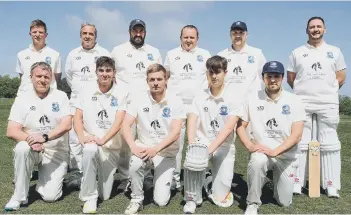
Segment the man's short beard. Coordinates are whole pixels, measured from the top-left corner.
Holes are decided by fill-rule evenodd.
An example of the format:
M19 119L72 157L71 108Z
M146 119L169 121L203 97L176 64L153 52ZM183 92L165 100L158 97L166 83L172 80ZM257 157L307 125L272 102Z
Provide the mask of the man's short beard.
M130 38L130 42L133 46L138 47L142 47L144 45L145 39L146 38L142 39L143 40L139 43L135 42L135 41L131 36Z

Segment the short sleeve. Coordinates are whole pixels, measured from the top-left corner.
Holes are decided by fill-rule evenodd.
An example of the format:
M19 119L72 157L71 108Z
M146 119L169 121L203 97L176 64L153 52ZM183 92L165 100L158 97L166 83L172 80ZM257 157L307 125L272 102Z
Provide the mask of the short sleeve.
M61 57L59 54L58 56L55 69L54 68L54 73L61 73Z
M249 113L249 100L247 99L243 101L241 105L240 112L241 110L241 116L239 116L242 120L246 122L250 122Z
M173 110L171 114L172 119L175 120L180 119L184 119L186 118L186 114L185 112L183 103L182 103L180 99L179 101L177 98L176 102L173 102L173 106L174 106Z
M293 122L304 121L308 120L306 119L306 115L305 108L300 98L295 98L294 103L294 109L292 113L293 117Z
M23 71L21 66L21 62L19 58L19 56L17 56L17 59L15 72L21 74L23 74Z
M71 109L70 102L67 96L66 95L62 95L61 110L61 118L68 115L72 115L73 113L72 114Z
M335 62L336 70L336 71L340 71L346 69L346 64L344 58L344 57L341 51L339 51L339 53Z
M294 55L294 53L292 52L289 57L288 61L288 65L287 70L288 72L292 72L296 73L297 72L295 68L296 68L296 63Z
M126 111L127 109L127 105L128 93L127 92L123 93L123 94L120 99L121 99L117 109L117 111Z
M137 115L138 105L138 100L133 97L134 98L130 98L130 100L128 99L126 100L130 103L127 106L127 110L126 112L130 115L136 118L138 114Z
M170 66L169 57L168 53L167 53L164 64L165 69L168 71L170 71Z
M200 114L198 100L196 99L195 98L190 106L188 113L190 114L191 113L196 115L197 116L201 115Z
M26 118L25 107L27 106L24 106L21 98L20 96L16 98L11 108L10 114L8 119L9 121L13 121L21 124L24 125Z

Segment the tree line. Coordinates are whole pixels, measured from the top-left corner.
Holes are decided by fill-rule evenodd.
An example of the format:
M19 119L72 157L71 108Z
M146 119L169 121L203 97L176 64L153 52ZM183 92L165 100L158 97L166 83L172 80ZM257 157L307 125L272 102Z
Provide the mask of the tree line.
M20 78L18 77L11 78L9 75L3 75L5 76L0 76L0 98L15 98L17 93L18 88L20 84ZM347 115L351 115L351 97L344 95L340 95L339 98L339 102L340 102L339 106L339 110L340 114ZM66 78L61 79L57 84L58 88L58 89L64 91L67 95L70 98L71 90L68 84Z

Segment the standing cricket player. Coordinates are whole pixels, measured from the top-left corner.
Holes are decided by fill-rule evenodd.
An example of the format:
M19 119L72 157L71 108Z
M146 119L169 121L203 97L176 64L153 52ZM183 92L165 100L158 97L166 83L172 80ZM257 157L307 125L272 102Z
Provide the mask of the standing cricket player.
M81 25L80 34L81 46L71 51L68 56L66 61L65 70L67 82L72 91L71 96L71 104L78 98L78 93L82 88L83 86L90 87L95 87L97 78L95 71L96 69L96 60L101 56L110 56L110 53L96 42L97 34L97 28L92 24L86 23ZM80 143L73 128L69 133L69 141L71 161L70 162L70 169L73 173L66 182L68 186L77 187L79 189L82 175L82 159L83 147Z
M234 131L240 112L240 104L238 104L232 91L228 89L225 83L225 77L227 74L227 59L217 55L208 59L206 63L207 75L207 79L209 84L209 88L204 90L196 95L188 114L187 128L188 134L188 143L193 144L197 138L208 146L208 151L212 165L213 182L212 186L212 190L208 191L209 197L215 204L221 207L230 207L233 203L233 195L230 191L232 182L235 158ZM205 169L202 171L192 171L185 168L184 179L184 196L186 203L184 207L184 213L195 213L196 206L202 204L202 187L205 177ZM185 162L190 163L191 155L188 150ZM194 170L197 165L191 166Z
M30 70L30 76L33 87L27 91L20 94L16 99L11 109L7 131L7 137L17 142L14 151L15 192L9 202L6 204L5 209L10 211L19 209L21 205L28 202L28 195L31 173L35 165L38 165L39 173L39 177L36 189L44 201L51 202L55 201L62 196L62 184L64 176L66 173L69 160L68 147L68 132L71 128L71 121L72 117L70 114L69 101L65 93L49 86L52 82L52 70L50 64L43 62L38 62L33 64Z
M145 43L146 31L146 26L145 22L139 19L135 19L130 22L129 29L130 40L112 49L111 57L115 60L117 73L116 74L117 84L128 90L130 94L141 92L144 92L149 89L145 81L146 79L146 69L152 64L157 63L162 64L162 59L159 50ZM119 171L120 177L122 180L118 188L120 190L126 190L128 183L129 172L128 172L131 155L130 149L126 143L124 143L120 152ZM146 180L148 187L152 187L152 175L148 174ZM135 124L132 131L135 135ZM127 103L130 103L129 99Z
M301 189L306 183L306 165L308 144L311 140L312 125L311 114L317 113L317 125L318 131L317 138L320 143L321 159L321 181L323 189L326 189L328 197L334 197L339 198L338 190L341 188L340 178L341 170L341 162L340 153L341 145L337 133L337 129L339 121L339 103L338 92L340 87L344 84L346 76L346 66L343 55L339 48L328 44L323 40L323 36L326 31L324 20L320 17L313 17L308 20L306 30L308 37L308 43L294 50L289 57L288 76L287 80L296 95L300 97L304 103L307 116L302 139L299 145L300 153L298 157L296 176L295 180L294 193L301 194Z
M186 117L180 98L166 89L168 78L167 70L161 64L154 64L149 66L146 73L149 90L143 93L135 94L128 106L126 115L123 124L123 135L131 150L132 154L129 168L131 180L131 201L124 214L134 214L143 208L144 193L143 190L143 183L145 174L153 165L154 169L154 200L157 205L161 206L165 206L168 202L170 198L170 188L176 163L176 156L179 150L179 145L178 140L181 130L182 122ZM135 139L131 128L134 123L136 124L137 139Z
M182 28L180 36L181 46L172 50L167 53L164 65L170 75L167 87L167 89L173 92L182 99L183 104L186 112L188 106L190 106L197 92L208 87L206 76L206 67L205 65L208 58L211 57L209 51L197 47L197 43L199 38L199 33L197 28L192 25L187 25ZM177 189L181 188L180 178L181 168L182 154L184 142L185 128L185 121L182 127L179 143L180 143L179 151L176 158L177 161L172 184L172 189Z
M232 43L231 46L218 53L218 55L223 57L227 59L228 63L228 73L225 80L226 84L230 85L232 91L238 96L246 96L249 92L257 90L263 87L261 76L261 70L266 60L261 50L257 48L248 45L246 42L248 34L248 31L246 23L241 21L235 21L231 26L230 31L230 35Z
M82 166L83 176L79 198L85 202L83 209L83 213L96 213L97 207L97 200L98 196L103 200L107 200L110 196L114 180L114 173L116 172L122 141L122 136L118 133L121 127L125 112L127 96L127 92L114 84L114 80L116 72L115 67L115 62L111 58L103 56L97 59L96 64L97 83L93 84L89 83L79 94L79 99L74 104L76 111L74 118L74 128L77 134L80 144L82 144Z
M265 183L267 170L273 170L274 197L281 206L289 206L292 201L294 181L293 174L294 170L292 164L296 158L297 144L301 139L305 118L305 112L301 100L295 95L284 90L281 85L284 75L284 67L280 62L272 61L265 64L262 71L262 77L266 86L265 89L250 94L243 105L243 116L238 124L237 133L241 141L250 153L250 158L248 166L248 187L247 206L245 214L257 214L261 201L262 188ZM251 137L247 136L246 127L251 121L252 129Z
M31 22L29 35L31 36L32 40L32 44L29 45L29 48L23 50L18 53L17 57L16 72L20 75L21 81L17 94L18 95L23 92L25 92L32 89L33 85L31 82L30 71L31 73L31 67L34 63L42 61L45 62L51 66L54 75L51 80L51 87L56 88L56 81L60 81L61 77L61 65L60 54L56 51L47 46L46 42L46 38L48 34L46 24L41 20L34 20Z

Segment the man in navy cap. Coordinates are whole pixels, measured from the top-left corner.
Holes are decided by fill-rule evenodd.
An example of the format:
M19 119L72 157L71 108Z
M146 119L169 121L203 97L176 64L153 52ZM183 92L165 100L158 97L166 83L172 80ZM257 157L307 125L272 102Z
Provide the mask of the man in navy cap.
M116 79L117 85L129 91L129 97L130 99L133 94L147 91L149 88L146 82L146 70L150 65L155 63L162 64L162 60L161 55L158 49L145 43L146 31L146 23L140 19L133 19L129 26L130 40L112 49L111 56L115 61L116 71ZM129 168L129 163L131 156L130 148L128 147L127 143L123 143L120 153L120 157L118 169L121 182L117 189L127 191L128 186ZM146 184L146 188L152 188L152 175L147 173L145 182ZM136 134L135 130L135 126L133 126L133 133ZM130 103L129 99L126 103Z
M301 138L303 130L305 118L305 111L301 99L296 95L286 91L282 87L282 83L284 76L284 67L280 62L272 61L265 64L262 71L262 77L266 87L256 93L251 93L243 104L242 113L242 117L237 126L237 133L240 139L243 144L251 154L248 166L248 185L247 208L244 214L257 214L261 201L262 188L265 183L266 175L267 170L273 169L274 197L281 206L289 206L292 201L294 182L294 172L292 165L296 158L297 144ZM252 128L252 136L248 137L246 129L249 122L251 122Z
M236 93L238 97L245 97L248 93L252 91L256 91L262 88L263 84L261 78L261 70L266 61L261 49L256 48L248 45L246 41L248 34L248 29L246 23L241 21L235 21L230 28L230 35L232 43L229 47L218 53L218 55L226 58L228 62L228 73L225 80L227 84L231 86L232 91Z

